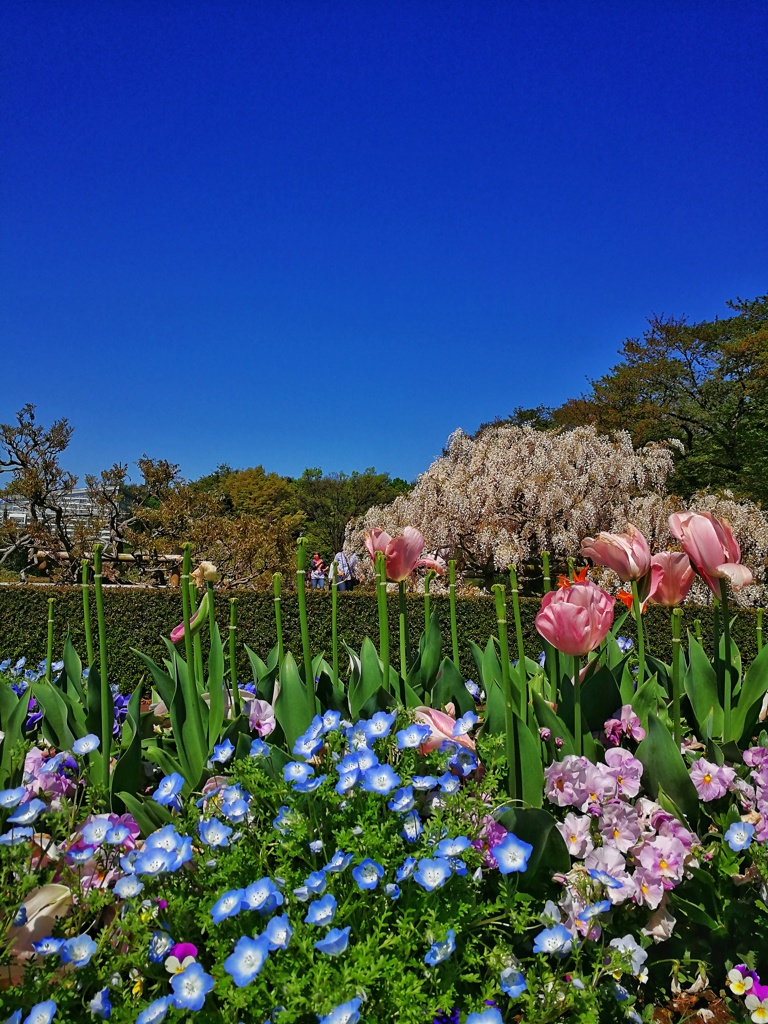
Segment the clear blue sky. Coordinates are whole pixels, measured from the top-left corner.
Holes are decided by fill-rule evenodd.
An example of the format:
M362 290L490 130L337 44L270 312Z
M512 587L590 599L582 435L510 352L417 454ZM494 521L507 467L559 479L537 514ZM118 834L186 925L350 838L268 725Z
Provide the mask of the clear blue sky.
M0 422L29 400L44 421L66 415L77 429L66 462L78 474L146 453L176 461L190 478L225 462L297 475L306 465L346 471L371 465L409 479L427 468L451 432L509 413L515 405L558 404L610 367L624 336L640 334L652 311L703 319L726 314L725 299L768 291L768 5L762 0L563 2L296 0L4 0L0 6L0 345L3 373Z

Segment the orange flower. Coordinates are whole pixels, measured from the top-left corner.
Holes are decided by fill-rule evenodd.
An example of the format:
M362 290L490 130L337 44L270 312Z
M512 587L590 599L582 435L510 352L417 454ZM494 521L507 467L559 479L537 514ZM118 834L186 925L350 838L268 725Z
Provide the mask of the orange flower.
M586 581L589 568L590 567L586 566L579 570L574 572L574 578L573 583L582 583ZM568 576L562 575L557 575L557 585L558 589L562 589L570 587L572 583Z
M616 598L622 602L629 610L632 610L633 604L633 597L632 593L624 590L619 590L616 595Z

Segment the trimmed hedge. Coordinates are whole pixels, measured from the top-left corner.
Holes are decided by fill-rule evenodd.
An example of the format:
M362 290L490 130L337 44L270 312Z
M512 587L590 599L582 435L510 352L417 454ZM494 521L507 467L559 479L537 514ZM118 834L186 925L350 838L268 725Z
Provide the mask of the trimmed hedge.
M131 648L137 648L158 661L167 653L162 639L181 619L181 590L110 587L104 589L104 598L110 679L124 689L133 689L143 670ZM81 588L20 585L0 586L0 660L25 655L31 665L45 657L47 640L47 600L55 597L54 658L60 656L68 630L81 659L85 659ZM246 643L264 659L276 642L273 596L269 593L246 591L237 593L239 649L238 678L251 679L250 667L242 645ZM476 674L469 644L473 640L482 647L496 630L494 598L485 596L456 599L461 667L467 679ZM366 635L379 644L376 598L368 592L339 593L338 608L339 640L358 650ZM329 592L309 591L307 597L311 649L331 657L331 602ZM668 663L671 659L671 636L668 610L650 605L644 617L647 651ZM755 610L741 609L736 613L733 636L746 666L757 654ZM284 594L281 601L284 645L300 658L301 644L296 594ZM523 598L520 605L526 654L534 659L542 649L541 639L535 630L534 619L540 603L537 598ZM684 608L683 628L693 628L694 619L701 618L704 646L712 652L712 617L710 608L691 606ZM444 654L450 655L451 647L448 597L432 596L431 608L438 613L444 641ZM412 646L423 628L423 599L409 596L408 604ZM389 597L392 663L397 664L399 649L397 639L397 595ZM216 614L225 643L229 616L229 592L217 595ZM511 658L517 655L510 600L508 619ZM628 615L620 633L635 638L634 622ZM95 602L92 594L90 603L96 644ZM624 606L616 604L616 617L624 612ZM346 664L345 652L340 648L341 665Z

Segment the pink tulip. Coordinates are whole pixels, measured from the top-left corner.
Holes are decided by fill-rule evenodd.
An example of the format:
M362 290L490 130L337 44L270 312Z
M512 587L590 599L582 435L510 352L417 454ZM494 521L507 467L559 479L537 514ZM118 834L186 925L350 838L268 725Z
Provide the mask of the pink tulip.
M740 564L740 548L732 533L729 522L721 520L709 513L682 512L672 514L669 518L670 532L681 544L696 570L716 596L720 596L720 579L730 579L734 589L737 590L751 583L753 578L750 570Z
M646 576L651 566L651 557L649 545L642 533L633 524L627 524L627 532L622 534L600 532L596 538L586 537L582 543L581 550L582 556L590 559L596 564L605 566L613 570L624 581L636 581Z
M684 601L692 585L695 575L689 559L685 553L679 552L664 551L652 557L652 571L658 567L660 571L658 579L654 578L648 599L655 603L669 607L677 607Z
M424 537L419 531L408 525L400 537L394 538L379 528L374 528L370 533L366 533L366 547L372 560L375 561L376 552L381 551L385 554L387 579L392 582L399 582L406 579L417 567L431 568L441 574L445 570L442 562L428 557L420 558L424 545Z
M546 593L535 621L536 630L560 652L573 656L580 656L588 653L600 644L607 634L613 621L614 599L590 580Z
M450 740L474 752L476 743L468 735L453 736L453 731L457 720L449 714L430 707L422 706L414 709L416 721L428 726L431 730L431 736L419 747L419 752L424 755L439 748L445 740Z

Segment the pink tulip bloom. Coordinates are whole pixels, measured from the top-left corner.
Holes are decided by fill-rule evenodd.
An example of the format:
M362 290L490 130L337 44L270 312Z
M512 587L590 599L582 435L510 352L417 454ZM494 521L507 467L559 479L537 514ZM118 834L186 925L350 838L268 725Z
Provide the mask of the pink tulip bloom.
M453 731L457 721L451 715L433 708L422 706L414 709L416 721L428 726L431 731L431 735L419 748L420 754L425 755L438 748L446 741L450 741L473 751L475 750L475 742L467 734L454 736Z
M366 547L371 558L374 562L377 551L381 551L385 554L387 579L392 582L399 582L406 579L417 567L431 568L442 575L445 565L440 561L428 557L424 558L420 557L424 547L424 536L413 527L407 526L400 537L393 538L383 530L376 528L366 535Z
M184 622L182 621L172 630L170 635L171 641L175 644L184 637ZM197 630L194 628L196 621L200 614L199 610L190 617L190 632L194 634Z
M684 601L692 585L695 575L688 556L682 552L665 551L652 556L651 562L652 568L658 566L661 571L657 578L653 581L649 597L652 602L669 607L677 607Z
M633 524L627 524L627 532L622 534L600 532L596 538L587 537L582 541L581 552L582 556L590 559L595 563L612 569L624 581L636 581L646 576L651 566L651 557L649 545L642 533Z
M555 590L545 594L535 621L536 630L558 650L567 655L580 656L588 653L598 646L606 636L613 622L614 602L611 596L589 580L566 588Z
M681 512L672 514L669 518L670 532L680 543L696 569L715 595L720 596L720 579L730 579L734 589L737 590L751 583L753 578L750 570L740 564L741 551L727 521L718 519L710 513Z

